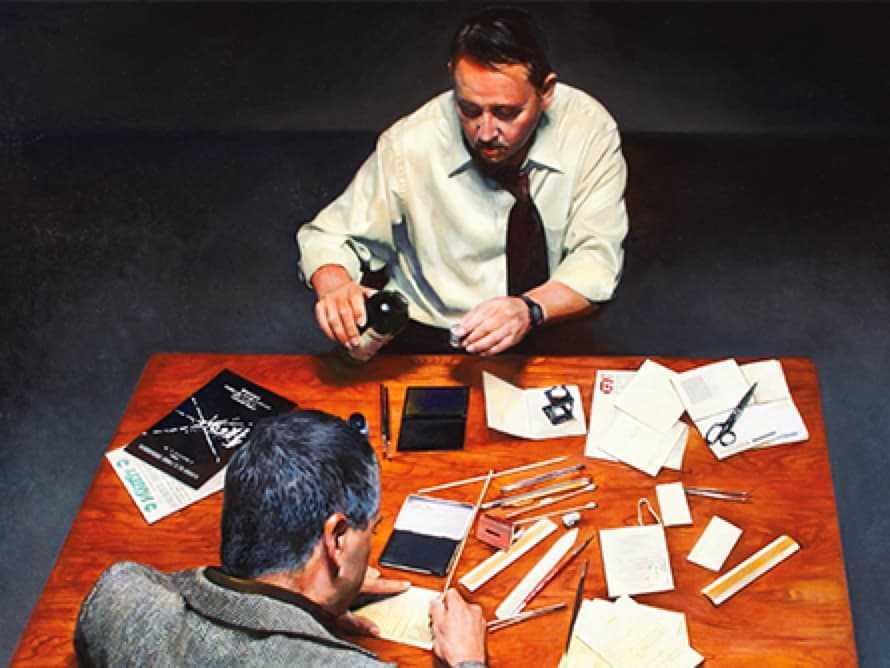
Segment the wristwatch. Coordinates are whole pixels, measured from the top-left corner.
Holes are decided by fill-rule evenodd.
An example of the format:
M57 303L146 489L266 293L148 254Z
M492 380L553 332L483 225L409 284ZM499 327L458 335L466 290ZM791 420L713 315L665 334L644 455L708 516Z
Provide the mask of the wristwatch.
M542 307L536 302L527 296L525 295L519 295L519 298L525 303L528 308L530 318L531 328L535 328L541 325L544 321L544 313Z

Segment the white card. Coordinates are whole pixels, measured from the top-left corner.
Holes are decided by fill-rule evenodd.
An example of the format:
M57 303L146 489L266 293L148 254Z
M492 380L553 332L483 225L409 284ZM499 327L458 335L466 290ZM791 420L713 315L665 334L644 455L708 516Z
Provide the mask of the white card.
M620 395L615 403L615 407L658 432L665 432L672 428L682 415L684 407L670 380L676 375L672 370L647 359L642 365L631 383Z
M660 524L599 530L600 542L609 597L668 591L673 590L674 586L664 529Z
M656 493L661 514L661 519L664 526L690 525L693 523L682 482L655 485Z
M672 428L666 432L657 432L628 414L618 411L612 425L602 439L600 447L619 460L652 476L656 476L687 431L686 425L679 421L675 422Z
M717 516L714 515L688 556L688 560L712 571L719 572L742 533L741 529Z
M791 398L791 396L783 370L779 361L775 359L747 363L740 368L750 386L754 382L758 383L753 398L755 403L766 403Z

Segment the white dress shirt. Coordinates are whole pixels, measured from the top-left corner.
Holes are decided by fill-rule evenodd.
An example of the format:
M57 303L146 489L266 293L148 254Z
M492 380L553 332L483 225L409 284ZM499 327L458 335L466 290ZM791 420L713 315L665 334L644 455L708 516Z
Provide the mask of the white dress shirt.
M401 291L409 301L411 319L438 327L449 327L480 302L506 293L506 230L514 197L478 171L464 143L452 91L439 95L413 113L399 120L379 137L375 152L367 159L343 194L297 231L302 273L306 281L324 264L341 264L355 280L360 278L363 268L376 270L386 262L391 276L386 288ZM541 119L523 167L530 171L530 191L541 216L546 232L551 280L557 280L593 302L609 300L620 276L623 259L622 243L629 228L624 201L626 170L616 123L601 104L583 92L559 82L551 105Z

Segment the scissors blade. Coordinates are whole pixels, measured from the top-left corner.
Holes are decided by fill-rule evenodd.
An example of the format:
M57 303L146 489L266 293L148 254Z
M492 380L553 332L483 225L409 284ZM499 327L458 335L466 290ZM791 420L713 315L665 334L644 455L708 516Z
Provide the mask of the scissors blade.
M756 389L758 383L754 382L748 390L743 396L738 404L733 411L736 417L737 418L746 407L751 400L753 396Z

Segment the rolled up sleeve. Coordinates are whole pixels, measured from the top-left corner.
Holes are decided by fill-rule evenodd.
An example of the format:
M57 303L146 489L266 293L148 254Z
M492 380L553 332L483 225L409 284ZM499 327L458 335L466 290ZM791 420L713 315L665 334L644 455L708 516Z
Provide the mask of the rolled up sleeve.
M628 220L624 198L627 175L626 163L621 151L620 135L614 122L610 122L602 131L592 134L590 147L583 154L573 194L564 244L565 255L552 274L551 279L561 282L591 301L607 301L612 297L621 275L624 254L622 245L628 230Z

